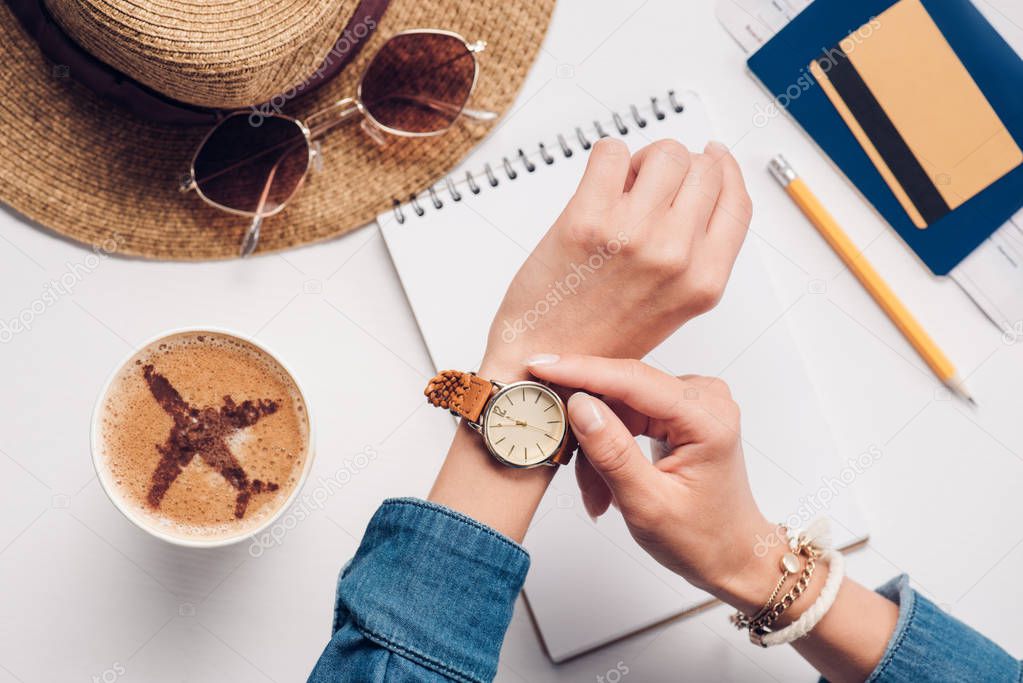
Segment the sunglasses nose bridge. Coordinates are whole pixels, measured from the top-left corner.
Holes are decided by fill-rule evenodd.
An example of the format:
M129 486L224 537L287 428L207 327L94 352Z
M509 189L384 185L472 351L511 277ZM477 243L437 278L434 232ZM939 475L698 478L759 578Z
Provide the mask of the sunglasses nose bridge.
M312 139L320 137L336 126L356 115L363 111L363 106L357 97L349 97L337 101L325 108L313 113L306 117L304 123L308 137Z
M479 53L484 51L487 46L487 42L483 40L478 40L473 42L466 44L468 51L472 53Z

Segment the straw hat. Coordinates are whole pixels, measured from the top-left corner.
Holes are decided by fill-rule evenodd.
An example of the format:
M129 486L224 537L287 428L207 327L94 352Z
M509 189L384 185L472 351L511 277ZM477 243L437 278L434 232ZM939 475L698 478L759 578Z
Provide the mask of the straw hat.
M285 102L282 112L300 118L354 92L365 65L389 36L410 28L443 28L489 44L480 58L480 78L470 106L504 112L515 96L543 38L554 0L513 3L500 0L231 0L187 3L167 0L38 0L61 34L125 77L112 80L156 92L188 108L242 109L275 98ZM76 81L75 64L50 63L18 18L30 0L0 2L0 40L5 52L0 68L0 199L21 214L59 233L88 244L115 246L118 253L154 258L197 260L235 257L248 220L213 209L177 188L195 149L212 123L166 123L133 114ZM339 235L368 222L398 199L420 191L460 160L493 125L460 119L450 131L434 138L398 138L380 149L354 123L337 128L323 140L323 168L310 172L305 184L283 212L265 221L259 251L278 250ZM375 28L342 72L293 100L289 91L315 73L361 11L385 9Z

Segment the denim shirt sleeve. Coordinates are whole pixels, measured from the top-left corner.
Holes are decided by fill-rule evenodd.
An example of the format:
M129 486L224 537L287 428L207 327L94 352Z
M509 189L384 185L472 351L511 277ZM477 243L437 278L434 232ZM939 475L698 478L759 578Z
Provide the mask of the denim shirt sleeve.
M408 681L447 681L480 682L494 679L501 646L529 565L529 556L522 547L495 531L455 511L422 500L405 498L386 500L376 512L353 559L342 570L338 584L332 637L311 674L309 682L357 681L361 683Z
M909 576L903 575L891 580L876 591L899 605L899 617L895 631L879 664L868 679L868 683L917 683L931 681L984 681L988 683L1019 683L1023 678L1021 663L991 641L940 609L924 597L909 587Z

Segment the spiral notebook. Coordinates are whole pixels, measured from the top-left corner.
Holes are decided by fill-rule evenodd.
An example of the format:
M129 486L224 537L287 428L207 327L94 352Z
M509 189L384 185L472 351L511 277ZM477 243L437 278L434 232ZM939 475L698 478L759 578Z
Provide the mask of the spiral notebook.
M599 111L579 119L498 159L473 158L433 187L377 219L436 369L474 369L481 359L489 326L513 275L565 205L577 185L593 141L606 134L622 138L634 150L660 138L676 138L692 149L702 149L712 134L706 110L696 93L668 92L614 112ZM857 474L840 459L801 358L784 317L787 306L774 293L752 236L740 255L720 306L686 325L648 356L647 361L673 374L696 373L724 377L742 407L744 446L753 489L764 511L775 519L797 521L825 514L832 519L836 545L847 548L865 540L867 531L848 487ZM525 540L533 562L525 587L526 600L545 647L554 661L561 661L711 603L711 598L656 563L634 544L619 514L613 509L594 525L581 505L571 468L563 468L556 477ZM444 264L445 277L437 277L437 264Z

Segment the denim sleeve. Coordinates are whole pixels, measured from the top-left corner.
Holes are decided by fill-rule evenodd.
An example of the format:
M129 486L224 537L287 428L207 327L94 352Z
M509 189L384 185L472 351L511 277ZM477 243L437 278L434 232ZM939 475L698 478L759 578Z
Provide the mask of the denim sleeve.
M879 588L877 592L899 605L899 617L895 631L879 664L868 679L868 683L921 683L931 681L984 681L988 683L1019 683L1023 678L1021 663L991 641L940 609L924 597L909 587L909 578L903 574Z
M422 500L405 498L385 500L372 519L354 558L340 571L332 636L310 676L309 682L357 681L361 683L452 680L475 683L494 679L500 649L529 565L529 556L522 547L495 531L455 511Z

